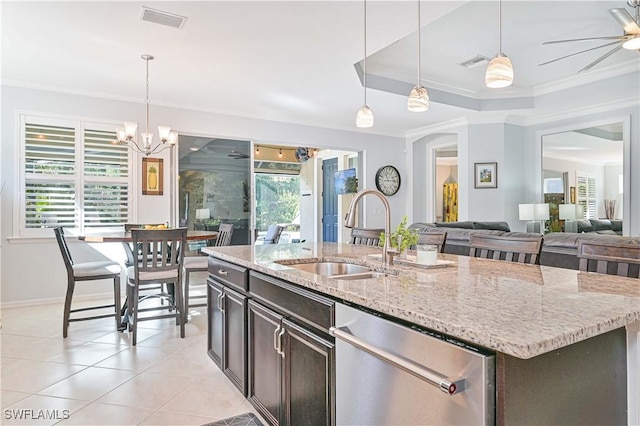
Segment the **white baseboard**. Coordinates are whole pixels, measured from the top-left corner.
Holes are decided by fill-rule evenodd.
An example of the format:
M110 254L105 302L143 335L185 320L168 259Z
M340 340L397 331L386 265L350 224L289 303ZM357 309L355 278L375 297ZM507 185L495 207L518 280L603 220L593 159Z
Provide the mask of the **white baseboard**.
M33 299L11 302L5 302L0 305L0 309L8 309L13 308L37 306L51 304L63 304L65 299L64 297L54 297L56 298L37 299ZM78 295L74 294L73 298L73 302L84 301L101 300L113 298L113 292L107 292L105 293Z

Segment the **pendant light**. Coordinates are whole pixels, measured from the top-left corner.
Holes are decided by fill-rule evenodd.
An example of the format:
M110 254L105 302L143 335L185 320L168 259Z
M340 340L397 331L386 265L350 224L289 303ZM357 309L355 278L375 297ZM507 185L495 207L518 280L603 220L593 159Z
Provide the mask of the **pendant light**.
M366 17L367 19L366 10L366 0L364 0L364 49L363 72L364 102L364 105L358 110L356 120L356 126L360 128L365 128L372 127L374 122L372 110L367 106L366 97L366 51L367 53L366 44Z
M502 88L510 86L512 84L514 75L511 61L502 51L502 34L501 30L502 14L501 0L499 0L499 50L497 54L490 62L486 70L485 81L487 87L492 88Z
M429 108L429 97L426 88L420 84L421 78L421 15L420 0L418 0L418 81L411 91L407 103L407 107L410 112L426 112Z

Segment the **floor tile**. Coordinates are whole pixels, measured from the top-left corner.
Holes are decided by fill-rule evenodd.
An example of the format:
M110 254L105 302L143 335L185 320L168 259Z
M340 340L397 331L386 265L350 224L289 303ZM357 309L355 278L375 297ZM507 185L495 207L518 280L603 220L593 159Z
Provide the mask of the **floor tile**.
M19 360L14 363L10 364L10 368L2 368L2 379L0 383L0 387L4 390L8 390L31 393L36 393L72 375L85 369L85 366L65 364L32 360Z
M242 394L228 381L224 375L218 374L215 379L199 380L190 385L182 392L171 400L161 408L162 410L185 413L213 418L217 420L232 416L235 414L246 400Z
M56 339L17 335L5 334L1 338L2 344L2 357L42 360L48 360L53 357L62 353L67 350L84 344L84 342L67 339Z
M99 402L150 409L158 409L196 380L188 377L166 374L141 373L103 396L97 401Z
M112 368L141 372L158 363L164 360L177 351L150 347L144 347L139 345L134 347L130 347L119 352L111 356L96 364L95 367Z
M0 394L0 404L2 409L3 409L21 400L30 396L31 394L27 393L10 391L6 390L2 390Z
M163 361L156 364L147 370L147 372L156 373L169 373L183 376L199 378L211 378L220 371L206 354L206 346L198 344L174 353Z
M82 408L73 414L67 419L56 424L58 425L137 425L151 415L153 411L144 409L121 406L94 402Z
M93 343L123 344L132 347L132 333L125 331L124 332L112 333L107 334L96 339L91 341ZM161 332L161 330L141 328L141 326L138 330L137 341L139 343L150 337L155 335Z
M59 321L45 321L29 318L13 317L4 310L3 315L2 333L22 335L24 336L43 337L49 337L55 335L62 337L62 316Z
M32 395L8 407L3 412L3 425L52 425L72 415L78 410L88 404L88 402L77 400L37 395Z
M202 335L197 335L191 336L185 331L185 338L181 338L178 327L176 327L177 330L168 329L154 335L138 343L137 346L152 347L170 350L180 350L201 343L203 338ZM189 328L191 324L186 324L185 329Z
M49 361L71 364L91 366L127 348L125 345L118 345L95 343L90 342L76 347L70 348L57 355L50 358Z
M134 373L130 371L94 367L90 367L53 385L38 392L38 394L51 396L92 401L112 390L132 377Z

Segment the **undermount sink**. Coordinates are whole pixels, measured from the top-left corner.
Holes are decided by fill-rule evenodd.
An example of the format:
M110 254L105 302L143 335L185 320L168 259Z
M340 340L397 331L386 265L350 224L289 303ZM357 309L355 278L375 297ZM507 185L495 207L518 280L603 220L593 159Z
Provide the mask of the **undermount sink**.
M311 273L324 276L329 276L366 273L371 271L371 269L364 266L356 265L348 263L334 262L314 262L310 263L304 263L287 265L287 266Z
M386 274L382 272L378 272L374 271L368 267L349 263L339 262L313 262L293 264L286 264L286 266L307 272L327 277L331 279L352 280L362 279L379 278L386 276Z

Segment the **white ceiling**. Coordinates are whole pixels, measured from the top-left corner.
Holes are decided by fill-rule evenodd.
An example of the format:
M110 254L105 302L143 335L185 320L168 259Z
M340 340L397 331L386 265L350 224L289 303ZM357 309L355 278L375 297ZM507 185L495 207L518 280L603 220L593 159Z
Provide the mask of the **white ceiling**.
M363 59L363 5L361 1L298 1L104 2L2 2L2 84L41 88L144 102L144 64L139 55L147 52L157 57L150 65L150 95L152 104L186 108L355 131L355 115L363 100L363 89L355 66ZM599 44L588 42L541 46L544 40L621 34L621 30L606 9L626 6L625 1L503 1L503 51L513 59L516 77L513 88L495 92L484 88L484 67L466 70L456 63L477 53L491 58L497 51L497 1L422 1L423 44L423 84L435 90L431 109L425 113L406 112L406 96L392 93L383 86L397 79L410 87L417 80L416 1L368 1L368 73L385 78L386 83L368 91L368 103L375 113L375 127L364 131L401 136L409 130L479 112L446 104L447 93L460 94L476 99L509 98L530 98L537 107L518 110L522 116L553 112L552 104L541 111L536 95L553 91L549 83L577 84L640 69L640 55L634 51L621 51L577 79L575 72L607 50L591 52L539 68L537 63ZM181 30L137 20L142 5L189 17Z
M543 156L557 159L604 166L609 165L622 165L624 156L623 149L623 126L621 122L609 125L547 135L543 136Z

